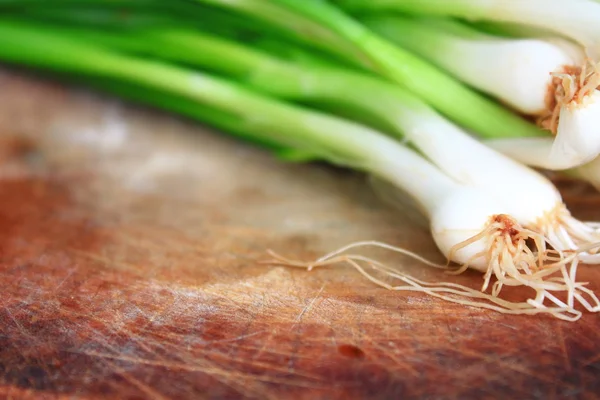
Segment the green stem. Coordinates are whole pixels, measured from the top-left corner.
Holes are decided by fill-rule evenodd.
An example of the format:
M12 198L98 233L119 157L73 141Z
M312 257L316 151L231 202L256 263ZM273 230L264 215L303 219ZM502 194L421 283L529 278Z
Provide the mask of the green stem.
M219 25L223 26L250 27L266 29L266 25L257 23L249 18L244 18L217 8L179 1L133 0L104 1L100 0L65 0L54 3L50 8L45 0L40 3L35 0L31 0L26 3L11 7L3 7L0 3L0 9L5 16L11 15L77 25L84 25L91 22L95 26L99 26L119 30L132 26L139 27L157 27L155 23L168 24L175 27L194 25L202 26L209 23L214 26Z
M411 51L427 59L436 61L448 57L452 57L454 52L452 46L455 41L454 36L455 33L462 33L454 29L449 34L440 29L438 24L432 24L425 21L399 15L394 15L387 13L379 13L381 14L372 15L361 18L361 22L378 34L403 48ZM437 22L445 22L442 20L437 20ZM472 37L471 31L469 36Z
M385 136L362 126L323 114L288 105L263 96L221 79L161 63L138 59L118 54L30 25L11 22L0 22L0 36L5 39L0 47L0 58L17 64L72 74L125 81L139 86L192 100L225 113L231 113L244 123L258 139L272 141L284 147L289 147L316 154L332 163L372 173L391 181L416 196L420 203L432 207L454 184L437 169L417 155ZM411 178L412 173L418 173L423 180Z
M278 141L262 138L260 134L256 132L256 126L232 113L225 112L217 108L207 106L184 97L122 81L97 78L75 78L68 76L60 76L66 80L84 84L91 87L137 103L151 106L180 115L227 132L245 141L269 150L285 161L304 162L320 160L318 155L287 147L282 147Z
M63 0L49 8L44 1L28 0L29 6L8 7L5 16L21 19L36 20L43 24L47 23L58 24L65 30L69 27L101 29L115 34L133 29L182 28L191 30L198 29L246 43L250 42L253 47L268 48L270 52L275 48L279 53L292 52L313 56L313 60L323 58L329 62L360 70L366 69L358 63L350 63L338 53L319 48L305 46L306 38L283 27L225 9L195 2L148 0L118 0L107 2L103 0Z
M283 8L264 0L243 0L239 1L221 0L192 0L198 3L203 3L235 11L253 17L284 30L295 37L299 41L343 58L359 67L370 69L372 68L369 58L363 56L361 52L349 43L313 21L300 17L293 11Z
M304 102L338 112L358 121L386 130L397 137L403 137L403 127L411 121L435 112L414 96L391 83L374 76L310 60L306 63L280 59L221 38L196 32L163 32L145 34L140 41L150 46L146 50L162 58L230 75L258 90L282 98Z
M329 36L321 36L320 40L327 40L332 35L336 38L336 42L343 41L349 43L371 61L379 73L401 85L424 100L454 121L485 138L513 136L539 136L545 133L519 116L490 99L470 89L452 77L415 55L392 44L376 35L360 24L325 2L310 0L301 1L293 0L271 0L260 4L286 11L297 26L302 22L319 26L321 30L329 31ZM240 0L233 2L222 0L204 0L235 8L243 13L252 7L253 16L265 11L254 7L257 0ZM286 24L290 19L283 20Z
M329 110L387 132L400 138L407 132L414 132L429 120L437 120L441 117L422 101L400 87L376 77L365 74L331 66L324 62L297 63L280 59L225 39L199 32L172 30L143 30L115 33L86 29L52 28L73 37L140 55L148 55L228 75L263 92L287 99L304 102Z
M333 0L333 2L339 5L344 9L354 12L369 10L383 10L390 11L394 10L415 13L440 16L460 14L465 12L469 12L470 6L462 4L461 0L446 0L442 1L436 0L429 1L417 0Z
M538 38L542 39L556 36L555 33L550 30L532 26L516 23L488 21L465 21L465 24L469 25L473 28L484 33L501 37L518 39L523 38Z

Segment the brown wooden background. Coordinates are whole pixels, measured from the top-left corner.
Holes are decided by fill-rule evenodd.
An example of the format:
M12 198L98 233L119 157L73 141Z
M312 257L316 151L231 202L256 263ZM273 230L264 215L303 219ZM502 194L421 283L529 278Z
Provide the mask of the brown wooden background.
M377 288L346 267L307 271L261 265L267 248L301 259L312 259L353 240L378 239L410 248L430 258L440 259L426 229L411 218L381 204L359 175L322 166L282 164L264 152L169 115L25 75L4 71L0 72L0 397L19 399L236 399L240 398L265 399L594 399L600 392L600 315L587 315L575 324L542 317L511 317L472 308L460 307L417 294L395 293ZM583 218L600 218L599 198L594 192L578 193L575 185L565 192L574 211ZM424 279L439 279L440 274L403 259L379 256ZM600 290L600 271L591 267L581 267L580 277ZM468 273L455 280L477 286L482 276Z

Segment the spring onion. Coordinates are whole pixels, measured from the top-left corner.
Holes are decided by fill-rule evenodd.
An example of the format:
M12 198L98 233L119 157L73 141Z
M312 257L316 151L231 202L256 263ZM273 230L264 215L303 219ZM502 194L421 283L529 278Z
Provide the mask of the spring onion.
M394 288L400 290L419 290L441 298L509 313L522 314L546 313L562 319L576 320L582 313L574 308L576 301L589 311L600 311L600 303L592 292L576 281L577 256L560 260L547 250L543 236L523 228L509 215L510 209L503 201L476 187L459 183L442 172L432 164L394 140L365 126L277 101L220 78L208 74L158 62L122 55L79 40L20 23L0 22L0 35L6 39L0 49L0 58L13 63L82 76L93 80L106 79L114 81L117 91L122 82L150 90L151 94L139 93L134 89L129 93L144 98L165 93L172 98L170 105L190 108L190 101L218 111L223 115L235 116L245 134L310 153L336 164L367 172L384 179L411 194L429 219L434 241L447 258L462 265L460 271L470 267L484 273L484 284L481 292L453 284L429 284L386 270L389 274L400 278L408 285ZM524 302L508 302L497 297L503 286L525 286L535 290L536 296ZM492 276L496 278L491 294L484 294ZM362 258L344 255L343 260L356 264ZM568 297L565 301L555 297L554 292L561 292ZM313 265L317 266L333 262L329 258ZM529 240L534 241L537 252L530 250ZM214 119L217 123L225 119Z
M422 56L476 88L496 97L521 112L533 115L543 114L547 107L546 100L551 79L550 73L561 71L566 67L583 65L584 54L574 45L570 52L555 44L539 39L507 39L484 34L452 20L424 18L411 18L399 15L378 14L361 18L362 22L378 33L405 48Z
M552 131L556 136L555 144L547 154L546 167L552 169L566 169L589 162L600 153L600 137L597 133L600 120L600 91L595 88L600 85L600 72L593 66L582 70L579 66L584 65L584 53L564 40L559 44L540 39L509 39L490 36L449 20L421 18L417 19L398 16L378 15L367 17L364 21L369 27L398 44L428 59L468 84L509 104L522 113L537 115L540 125Z
M334 0L339 4L351 11L377 10L400 11L404 13L456 17L471 20L487 20L523 24L551 31L574 40L583 45L592 57L600 57L600 4L590 0L484 0L450 0L446 1L434 0Z

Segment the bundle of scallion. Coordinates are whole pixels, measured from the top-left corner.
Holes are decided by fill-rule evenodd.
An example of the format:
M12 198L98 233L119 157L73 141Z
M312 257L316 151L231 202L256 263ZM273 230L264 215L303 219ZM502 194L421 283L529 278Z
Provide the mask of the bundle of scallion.
M538 174L498 154L472 138L411 93L387 81L356 71L349 71L305 53L300 61L285 60L210 34L161 28L151 29L132 29L117 34L85 28L46 26L47 31L86 39L107 48L173 61L225 74L256 89L278 97L306 102L315 105L333 104L354 112L354 117L382 127L401 140L407 139L426 156L454 178L463 182L484 187L498 196L505 196L507 202L515 203L512 213L520 223L544 233L551 245L557 250L573 250L600 241L600 235L571 217L552 184ZM519 200L515 201L514 190L536 200L531 207ZM583 254L587 262L600 262L599 256ZM468 159L460 154L465 151L471 155Z
M579 222L569 214L556 188L541 175L472 138L464 129L494 141L486 143L524 163L550 167L575 167L573 174L593 182L594 161L581 166L595 150L585 149L589 154L543 153L557 143L514 112L476 92L444 70L385 40L326 2L279 0L203 0L170 2L168 6L157 0L57 0L60 7L49 11L41 0L2 1L6 16L0 23L3 45L0 49L0 60L49 70L136 101L144 102L190 116L270 148L285 158L299 160L321 159L378 176L411 195L429 220L433 239L447 258L459 264L458 273L470 267L485 273L481 292L449 283L425 284L363 257L336 252L309 266L347 261L376 283L395 289L418 290L453 301L519 314L547 313L563 319L578 319L582 313L574 308L577 302L589 311L600 311L600 303L592 292L576 280L578 262L600 263L595 247L600 238L597 225ZM509 302L499 297L505 285L529 287L535 291L535 296L523 302ZM506 149L506 138L523 138L537 145L526 153ZM392 287L372 276L369 268L401 280L406 285ZM351 246L374 244L411 255L403 249L369 242ZM365 20L367 25L384 20L381 15ZM537 154L537 164L526 159L529 153ZM420 155L402 145L404 141L415 147ZM485 292L493 276L495 280L490 294ZM126 24L121 22L124 9L129 11ZM457 26L445 19L439 26ZM308 266L287 260L286 264Z
M394 46L325 1L267 0L194 0L195 3L215 6L203 20L212 19L214 9L229 10L239 19L240 15L250 16L255 20L253 25L290 37L344 59L350 64L371 70L403 86L423 99L455 122L484 138L540 137L543 133L517 115L460 84L446 73L428 63L401 47ZM587 104L587 99L582 99L578 93L588 92L595 79L594 73L579 83L578 79L565 79L572 84L557 84L558 92L554 108L566 114L562 125L567 125L552 148L551 157L545 157L542 167L557 169L573 168L590 161L597 156L600 149L599 141L586 129L590 114L595 115L594 110L583 114L583 129L580 112L570 117L575 106L582 102ZM26 12L59 19L66 14L72 20L82 14L90 21L102 20L107 15L98 11L110 3L111 7L133 7L125 20L129 21L131 15L161 3L156 0L57 0L57 4L62 5L63 9L50 11L42 0L26 0L25 5L14 0L4 0L8 5L4 7L7 11L24 9ZM341 4L360 9L406 8L410 12L423 13L435 6L413 6L413 1L407 2L384 1L378 2L348 1L340 0ZM164 20L174 16L189 21L190 17L206 14L206 9L194 12L194 7L188 1L174 1L168 7L171 15L160 15ZM552 113L543 120L549 122L544 125L557 131L561 121ZM443 4L455 3L462 9L469 9L468 3L481 4L475 0L454 0ZM526 141L509 141L524 146L536 142ZM514 17L514 21L526 23L528 18L521 19ZM74 6L77 12L73 15L68 13ZM512 21L507 17L502 19L498 15L496 19ZM547 13L552 16L555 9L550 9ZM565 107L556 108L563 103L568 103ZM576 126L572 133L569 126ZM565 123L569 116L572 122ZM585 4L591 0L580 0ZM537 20L533 14L529 19ZM446 4L438 13L446 9Z

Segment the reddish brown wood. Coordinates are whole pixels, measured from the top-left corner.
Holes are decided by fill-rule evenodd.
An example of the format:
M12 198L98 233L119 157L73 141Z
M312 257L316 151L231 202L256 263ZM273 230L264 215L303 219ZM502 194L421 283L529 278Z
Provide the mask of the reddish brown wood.
M4 73L0 78L0 275L0 397L20 399L160 399L245 398L270 399L499 399L594 399L600 391L599 316L587 315L574 324L543 317L514 317L450 304L416 294L391 292L375 287L344 266L309 272L260 264L268 247L297 258L311 259L352 240L377 239L407 246L433 259L438 256L426 230L399 213L381 206L357 175L316 166L283 165L264 153L169 116L134 107L115 106L115 101ZM426 279L439 279L439 272L427 270L408 260L380 256ZM600 270L582 266L580 275L593 288L600 289ZM597 208L584 204L574 210L587 218L600 218ZM451 279L475 286L481 282L481 275L470 273Z

